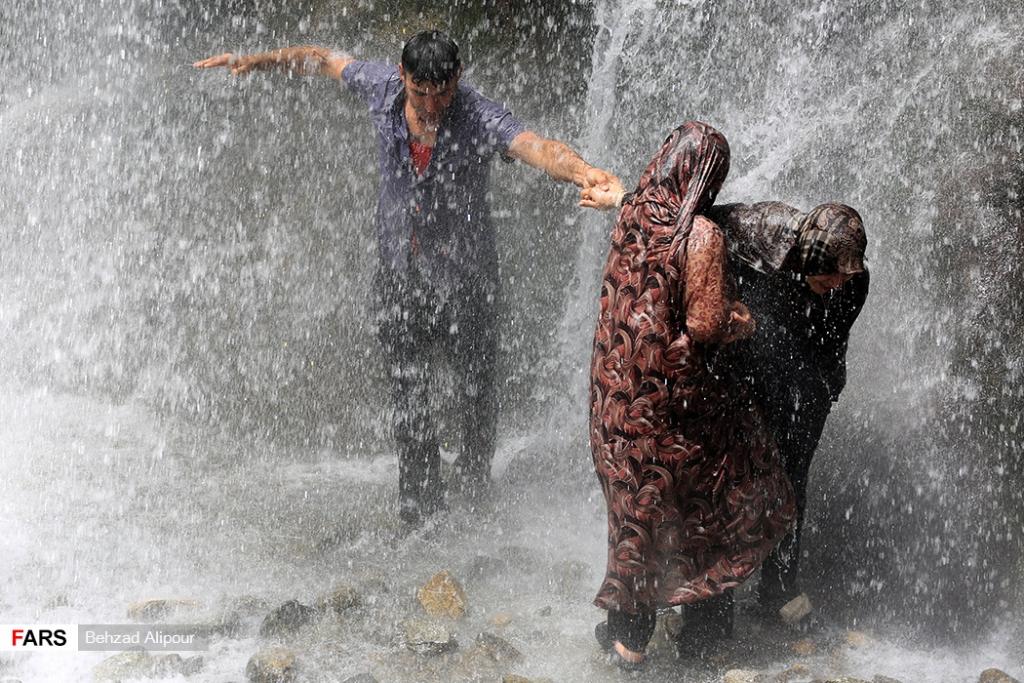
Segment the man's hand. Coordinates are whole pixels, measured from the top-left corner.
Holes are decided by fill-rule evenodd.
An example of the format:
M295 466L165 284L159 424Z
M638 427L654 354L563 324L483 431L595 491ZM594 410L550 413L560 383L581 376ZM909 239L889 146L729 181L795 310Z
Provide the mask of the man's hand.
M582 175L575 180L575 184L582 188L601 187L607 189L613 184L618 184L621 188L621 183L616 176L602 169L596 167L588 166Z
M247 56L239 57L231 53L225 53L195 62L193 65L196 68L204 69L222 67L228 67L233 75L239 75L247 72L253 69L255 64L252 56Z
M617 177L610 175L610 181L583 188L580 193L579 206L584 207L601 210L609 210L618 208L625 193L623 186Z

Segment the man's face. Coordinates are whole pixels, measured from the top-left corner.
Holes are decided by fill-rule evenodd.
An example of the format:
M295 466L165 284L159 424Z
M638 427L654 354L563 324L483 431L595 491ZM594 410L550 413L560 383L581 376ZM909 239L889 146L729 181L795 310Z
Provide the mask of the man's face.
M439 127L442 120L456 93L460 74L456 74L448 83L436 84L424 81L420 82L415 81L406 73L400 64L399 73L405 89L407 101L414 110L418 119L429 128L435 130Z

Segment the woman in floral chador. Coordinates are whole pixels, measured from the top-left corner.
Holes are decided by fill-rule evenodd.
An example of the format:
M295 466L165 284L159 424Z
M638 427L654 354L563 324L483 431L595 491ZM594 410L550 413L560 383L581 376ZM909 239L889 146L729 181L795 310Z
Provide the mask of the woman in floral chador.
M590 437L594 464L606 498L608 515L608 570L594 603L608 611L608 622L598 625L597 638L624 669L641 665L658 607L699 603L747 580L796 518L793 493L760 413L731 369L729 345L754 333L754 322L745 306L736 300L728 271L725 236L714 223L700 215L711 206L728 172L729 146L721 133L701 122L687 122L672 132L646 168L634 192L625 194L617 187L584 190L581 204L603 209L621 203L602 282L592 361Z

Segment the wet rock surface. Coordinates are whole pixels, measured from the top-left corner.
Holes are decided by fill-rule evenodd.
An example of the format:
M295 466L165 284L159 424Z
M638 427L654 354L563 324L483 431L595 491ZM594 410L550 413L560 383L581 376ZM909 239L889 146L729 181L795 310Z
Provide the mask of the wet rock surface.
M316 609L333 616L341 616L347 611L360 606L364 602L360 592L353 586L342 584L335 587L328 593L317 598L315 605Z
M466 614L467 602L465 593L461 585L446 569L432 576L417 592L417 599L427 614L433 617L445 617L455 619L462 618Z
M173 616L197 612L203 606L200 601L192 599L174 598L154 598L138 601L130 604L127 609L127 617L135 621L151 622Z
M248 662L245 669L245 674L249 683L292 683L298 679L298 661L296 655L292 650L281 647L272 647L260 651L253 655Z
M258 630L261 637L270 637L290 635L313 622L318 616L318 611L295 600L290 600L272 611L263 620Z
M979 676L978 683L1020 683L1020 681L1001 670L996 668L990 668L983 671Z
M439 621L422 619L407 619L402 625L405 646L414 653L424 655L437 655L452 651L458 646L454 635L449 628Z
M184 658L177 654L168 654L152 655L144 651L128 651L109 657L95 666L93 670L94 680L98 682L115 683L124 680L140 678L165 678L179 676L190 676L198 673L203 669L204 663L203 658L199 656Z

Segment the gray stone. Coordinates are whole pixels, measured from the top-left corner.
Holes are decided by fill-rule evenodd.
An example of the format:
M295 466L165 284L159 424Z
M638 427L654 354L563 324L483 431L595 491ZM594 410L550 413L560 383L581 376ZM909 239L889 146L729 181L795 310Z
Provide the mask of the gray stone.
M857 678L853 677L843 676L844 677L832 678L828 679L823 683L870 683L862 679Z
M900 680L885 676L877 675L872 679L872 683L903 683Z
M1003 671L996 668L990 668L983 671L979 677L979 683L1020 683L1020 682Z
M148 599L132 603L127 608L127 617L136 621L151 622L160 620L173 615L188 613L192 613L200 609L202 605L199 601L192 599L166 598L158 598L154 599Z
M766 676L761 672L748 670L734 669L726 672L722 679L722 683L761 683L766 680Z
M496 662L503 663L513 663L522 659L522 654L513 645L503 638L492 633L484 632L478 635L476 639L476 644L492 659Z
M374 676L369 673L363 673L356 676L345 679L344 683L380 683Z
M298 664L295 654L289 649L278 647L273 647L262 650L253 655L247 664L245 672L249 683L292 683L296 680L298 672Z
M812 605L809 598L806 594L802 593L800 595L786 603L779 611L779 615L784 624L790 625L794 625L798 623L808 616L812 610Z
M340 616L346 611L355 608L362 604L362 599L359 593L354 587L347 585L338 585L329 593L321 596L316 600L315 605L318 610L325 612L334 616Z
M202 657L195 656L184 659L178 654L152 655L145 651L133 650L108 657L93 668L94 681L111 683L134 678L162 678L192 675L201 671L204 665Z
M406 647L417 654L430 655L436 655L451 651L457 647L457 643L453 635L446 626L436 621L420 619L410 619L403 622L404 638Z
M317 611L313 608L302 604L295 600L291 600L281 605L266 616L261 624L259 632L260 636L267 637L286 635L292 634L313 621L317 616Z

